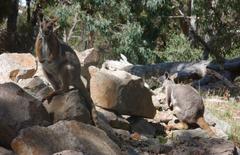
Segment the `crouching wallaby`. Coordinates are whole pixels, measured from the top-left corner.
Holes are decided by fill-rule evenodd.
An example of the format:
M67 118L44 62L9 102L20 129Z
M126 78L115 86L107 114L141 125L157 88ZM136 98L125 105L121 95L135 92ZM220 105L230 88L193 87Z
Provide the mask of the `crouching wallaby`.
M176 126L168 126L169 129L173 128L182 129L186 129L188 128L188 124L196 123L197 124L208 133L211 137L215 135L215 134L209 126L207 122L205 120L203 116L204 114L204 106L202 98L198 92L194 88L189 85L177 84L174 83L173 76L170 78L168 73L165 73L165 77L162 88L165 92L166 96L166 101L169 107L180 121Z

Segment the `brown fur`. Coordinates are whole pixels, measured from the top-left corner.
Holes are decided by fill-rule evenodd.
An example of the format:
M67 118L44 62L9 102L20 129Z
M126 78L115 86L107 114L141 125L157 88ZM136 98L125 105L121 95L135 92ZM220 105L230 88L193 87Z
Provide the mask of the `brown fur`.
M44 98L50 101L54 95L70 90L69 86L73 86L73 88L79 89L81 94L85 97L86 101L90 104L89 110L90 109L93 124L102 129L119 145L123 145L121 139L128 140L130 139L123 137L125 136L116 132L102 120L98 119L98 115L94 104L91 98L80 77L81 72L81 68L79 60L76 54L71 47L64 43L59 40L58 39L53 32L53 26L52 28L53 22L51 21L43 21L41 24L40 31L35 43L35 51L39 61L42 65L43 71L48 80L53 87L55 91L51 94Z
M45 21L41 22L40 27L40 31L36 40L35 45L35 52L37 57L39 61L42 65L43 71L48 80L52 85L55 91L47 96L43 100L47 99L49 102L53 96L57 95L70 90L69 86L73 86L73 88L79 89L81 93L87 101L91 106L92 119L95 125L97 119L95 107L93 102L91 98L80 77L81 72L81 68L79 60L76 54L71 47L64 43L60 41L54 33L53 28L55 20Z
M215 136L215 134L210 127L203 117L199 117L197 121L197 124L203 129L207 132L210 137Z

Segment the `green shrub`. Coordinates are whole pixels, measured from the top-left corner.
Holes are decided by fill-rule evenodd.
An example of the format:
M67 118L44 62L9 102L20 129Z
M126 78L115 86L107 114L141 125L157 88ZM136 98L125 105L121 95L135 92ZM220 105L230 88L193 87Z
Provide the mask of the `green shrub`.
M202 51L203 50L191 47L190 43L187 39L182 33L180 34L173 33L170 37L171 38L167 41L165 50L161 52L160 51L160 55L161 59L168 61L195 61L200 59Z
M120 54L121 53L125 55L129 60L131 62L136 64L136 63L140 64L153 63L157 58L157 56L154 51L147 47L147 43L146 41L142 39L143 31L139 23L128 23L124 25L123 24L122 31L115 33L114 38L115 41L114 44L113 52L116 52L116 54Z

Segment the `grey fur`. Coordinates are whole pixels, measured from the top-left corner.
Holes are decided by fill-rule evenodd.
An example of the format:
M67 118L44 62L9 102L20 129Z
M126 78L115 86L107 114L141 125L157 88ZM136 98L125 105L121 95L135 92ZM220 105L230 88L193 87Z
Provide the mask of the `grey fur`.
M166 97L166 101L168 105L174 112L174 113L179 120L184 122L187 123L196 123L198 119L198 118L203 117L204 111L204 106L202 98L198 92L194 88L189 85L177 84L174 83L173 79L169 79L168 74L165 74L165 79L163 83L163 87L165 91Z

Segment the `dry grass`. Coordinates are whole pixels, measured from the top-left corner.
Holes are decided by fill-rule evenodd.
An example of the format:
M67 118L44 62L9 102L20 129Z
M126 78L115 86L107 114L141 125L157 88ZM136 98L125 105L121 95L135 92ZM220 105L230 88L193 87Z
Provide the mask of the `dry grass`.
M231 125L231 132L229 135L230 139L233 140L236 145L240 146L240 102L235 101L222 100L224 102L217 102L219 101L214 102L206 102L205 104L206 108L210 110L214 115L220 119L225 121ZM211 98L213 98L212 96Z

